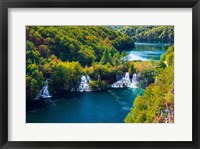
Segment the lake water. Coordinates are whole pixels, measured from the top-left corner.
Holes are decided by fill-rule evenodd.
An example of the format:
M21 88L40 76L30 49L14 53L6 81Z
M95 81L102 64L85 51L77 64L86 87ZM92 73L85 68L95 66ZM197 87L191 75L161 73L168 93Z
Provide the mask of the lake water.
M132 50L130 50L126 53L128 53L128 60L130 61L134 60L149 61L150 59L159 60L161 55L166 51L169 46L169 44L161 43L158 44L154 43L135 43L135 48Z
M63 92L56 95L52 98L47 100L43 99L33 104L29 105L29 109L27 113L27 123L123 123L125 118L130 111L133 104L134 99L138 94L142 94L142 89L136 88L119 88L117 89L110 89L101 91L93 92Z

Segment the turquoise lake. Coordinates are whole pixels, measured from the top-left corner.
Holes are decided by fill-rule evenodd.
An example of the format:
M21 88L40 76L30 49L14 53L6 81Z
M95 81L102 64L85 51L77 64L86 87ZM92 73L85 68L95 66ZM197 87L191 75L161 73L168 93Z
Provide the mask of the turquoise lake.
M135 48L126 52L128 52L128 60L130 61L134 60L149 61L150 59L159 60L161 55L166 51L169 46L169 44L161 43L157 44L153 43L135 43Z
M126 116L129 112L133 104L134 99L137 95L142 93L142 90L138 88L122 88L118 89L110 89L102 91L90 92L82 92L84 93L76 92L69 92L61 93L57 95L50 99L44 99L44 101L39 101L37 104L41 106L39 108L36 104L27 114L27 123L123 123Z

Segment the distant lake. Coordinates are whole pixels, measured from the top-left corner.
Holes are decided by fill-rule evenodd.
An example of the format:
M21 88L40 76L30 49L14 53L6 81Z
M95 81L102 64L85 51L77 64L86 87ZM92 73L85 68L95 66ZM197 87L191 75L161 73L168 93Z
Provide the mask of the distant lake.
M130 61L134 60L149 61L150 59L159 60L161 55L166 52L167 48L171 45L164 43L137 43L136 41L135 46L135 48L131 50L127 51L128 55L128 60Z

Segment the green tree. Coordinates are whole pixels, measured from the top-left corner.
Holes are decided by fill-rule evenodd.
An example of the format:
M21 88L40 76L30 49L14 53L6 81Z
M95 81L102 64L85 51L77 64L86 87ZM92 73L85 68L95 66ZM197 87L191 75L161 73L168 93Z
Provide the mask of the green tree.
M110 62L111 58L111 52L110 54L108 50L105 50L100 61L101 64L107 64L105 63Z

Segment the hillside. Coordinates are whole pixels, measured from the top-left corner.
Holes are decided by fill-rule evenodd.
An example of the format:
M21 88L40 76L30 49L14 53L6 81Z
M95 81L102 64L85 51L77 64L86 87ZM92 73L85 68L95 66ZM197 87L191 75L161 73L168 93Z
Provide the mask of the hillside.
M36 95L42 87L46 79L50 79L50 90L53 92L60 89L64 89L68 90L74 86L83 74L90 74L94 80L98 80L98 75L101 75L102 79L107 80L107 82L112 82L112 78L115 78L115 73L119 72L123 72L125 67L121 59L125 56L125 52L121 52L121 49L133 48L134 44L133 40L128 36L122 33L111 30L106 27L100 26L26 26L26 77L27 99L34 99ZM103 82L103 86L108 83Z
M107 27L113 30L118 31L124 33L129 36L136 42L141 42L158 43L173 43L174 41L174 27L172 26L109 26Z
M152 122L161 123L167 123L174 122L174 46L170 46L167 51L166 54L163 54L156 70L158 74L157 74L155 83L150 84L144 91L143 95L136 98L134 102L133 107L130 112L125 119L126 124L127 123L154 123Z

